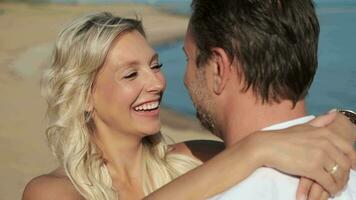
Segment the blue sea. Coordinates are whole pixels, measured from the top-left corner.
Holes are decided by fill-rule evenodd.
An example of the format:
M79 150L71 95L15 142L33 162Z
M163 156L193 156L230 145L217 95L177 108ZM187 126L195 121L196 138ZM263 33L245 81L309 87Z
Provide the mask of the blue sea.
M308 97L307 98L309 112L315 114L319 114L327 111L332 108L341 108L356 109L356 0L315 0L318 14L321 26L321 30L319 50L319 67ZM183 79L185 64L185 58L182 49L183 44L182 40L158 46L156 48L164 65L163 69L167 79L167 88L163 104L172 109L182 113L194 115L194 110L189 97L184 87ZM129 2L144 3L160 7L170 12L186 15L190 14L190 0L49 0L53 2L68 3L100 3L98 4L121 2Z

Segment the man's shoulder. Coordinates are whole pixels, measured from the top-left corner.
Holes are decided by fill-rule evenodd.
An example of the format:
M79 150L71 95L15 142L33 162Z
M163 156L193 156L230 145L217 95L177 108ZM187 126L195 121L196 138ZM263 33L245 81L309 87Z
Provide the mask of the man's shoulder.
M224 150L225 146L224 147L224 143L218 141L208 140L193 140L189 141L186 141L181 143L177 143L170 146L173 149L168 153L175 154L182 154L199 160L203 162L205 162Z
M81 200L83 199L78 192L77 192L67 176L63 175L58 169L48 174L41 175L32 179L26 186L23 193L23 200L30 200L34 199L39 200L50 200L48 199L54 200L58 199L77 200Z
M256 200L261 199L270 200L283 199L295 199L296 190L299 182L298 178L284 174L276 170L269 168L264 167L258 169L246 179L240 183L234 186L228 190L212 198L212 200L223 200L234 199L238 197L242 199Z

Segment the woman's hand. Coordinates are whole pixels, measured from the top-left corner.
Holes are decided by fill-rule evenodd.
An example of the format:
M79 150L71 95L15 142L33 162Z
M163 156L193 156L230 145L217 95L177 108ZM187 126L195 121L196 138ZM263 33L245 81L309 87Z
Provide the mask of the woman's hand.
M315 181L332 196L341 191L347 182L351 166L356 166L356 154L353 148L353 143L356 139L356 127L340 114L334 113L325 116L321 116L309 124L301 125L286 129L270 134L258 134L249 136L247 139L252 141L254 145L259 147L264 158L260 164L280 170L286 173L303 177L307 177ZM330 173L332 169L337 164L339 169L334 173ZM319 191L315 189L311 189L310 195L314 195L313 191ZM325 126L321 128L312 127L314 126ZM305 191L304 191L307 196L309 191ZM250 143L245 141L245 144Z
M309 200L327 200L330 196L330 194L320 185L312 180L308 179L309 178L302 177L299 184L297 192L297 199L306 199L307 196ZM311 125L317 127L321 127L326 125L324 124L328 124L334 120L336 116L336 112L335 114L321 116L310 122ZM356 133L349 135L348 136L347 131L343 132L343 130L336 130L342 134L343 134L346 140L350 141L351 146L352 145L353 137ZM331 124L328 128L341 128L350 126L350 124L344 124L339 127L335 127L335 124ZM349 170L347 170L345 178L345 184L347 183L349 174ZM355 169L355 165L353 165L353 169ZM340 116L337 117L341 117L341 114ZM342 120L341 122L338 123L342 123ZM355 128L355 126L352 127Z
M302 177L299 184L297 192L297 199L306 199L306 197L310 200L327 200L330 196L330 194L320 185L312 180L308 179L309 178ZM319 117L309 123L313 126L318 127L326 126L324 124L328 124L334 120L336 116L336 112L335 114L327 115ZM346 130L345 132L346 133L343 137L347 140L351 142L350 144L352 145L352 139L355 133L350 135L348 135ZM335 127L335 124L332 124L328 127L335 128L341 128L346 127L351 125L349 124L345 124L340 127ZM345 178L345 185L347 182L349 174L349 170L347 170ZM344 134L345 133L341 130L337 130L342 134ZM355 169L355 166L352 167Z

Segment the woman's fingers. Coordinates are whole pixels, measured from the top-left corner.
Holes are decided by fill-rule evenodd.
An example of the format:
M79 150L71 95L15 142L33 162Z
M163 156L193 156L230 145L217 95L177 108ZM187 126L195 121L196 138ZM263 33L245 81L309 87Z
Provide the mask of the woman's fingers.
M323 140L321 141L320 142L320 148L322 149L326 152L329 157L329 159L325 158L324 168L332 177L337 185L338 189L338 190L342 190L347 183L350 171L351 165L350 159L341 151L334 144L327 140Z
M302 177L301 176L300 180L297 190L296 196L296 200L306 200L311 189L311 187L313 183L313 181L309 179Z
M318 200L322 199L322 195L324 191L324 190L320 185L313 183L315 184L312 184L310 192L307 199L310 200Z
M328 172L325 169L325 164L328 165L334 163L330 158L325 158L321 160L323 160L323 164L316 166L318 167L310 172L313 174L308 174L307 177L311 177L314 180L324 188L331 194L333 195L340 191L339 187L333 176Z
M328 200L330 196L325 190L322 194L321 199L322 200Z
M325 126L318 132L317 136L321 138L326 138L341 150L345 154L347 155L351 163L351 165L356 171L356 152L353 146L356 139L356 126L349 121L346 117L339 113L335 112L318 117L310 122L309 124L313 126L318 127Z
M355 141L356 139L356 126L346 117L342 114L341 113L337 113L335 118L331 123L327 125L327 127L336 132L341 136L351 143Z
M335 119L337 115L337 113L336 112L332 112L330 113L326 113L328 114L321 115L310 121L309 124L315 127L323 127L328 125L335 120Z
M314 127L328 127L332 131L343 138L351 143L355 141L356 139L356 126L346 117L342 114L338 112L332 112L317 117L309 122L308 124L309 124Z
M356 153L351 143L345 139L335 134L331 133L330 134L326 136L334 145L348 157L349 161L350 167L356 164Z
M330 195L329 194L323 187L311 180L303 177L300 180L299 185L297 191L297 200L326 200L328 199Z

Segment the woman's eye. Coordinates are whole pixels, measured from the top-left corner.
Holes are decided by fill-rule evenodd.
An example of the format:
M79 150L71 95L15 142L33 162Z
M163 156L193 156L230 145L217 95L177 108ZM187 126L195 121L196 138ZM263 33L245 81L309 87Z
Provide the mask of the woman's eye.
M126 79L131 79L137 76L137 72L133 72L129 74L123 77Z
M163 64L156 64L154 65L150 68L156 71L160 71L160 70L163 66Z

